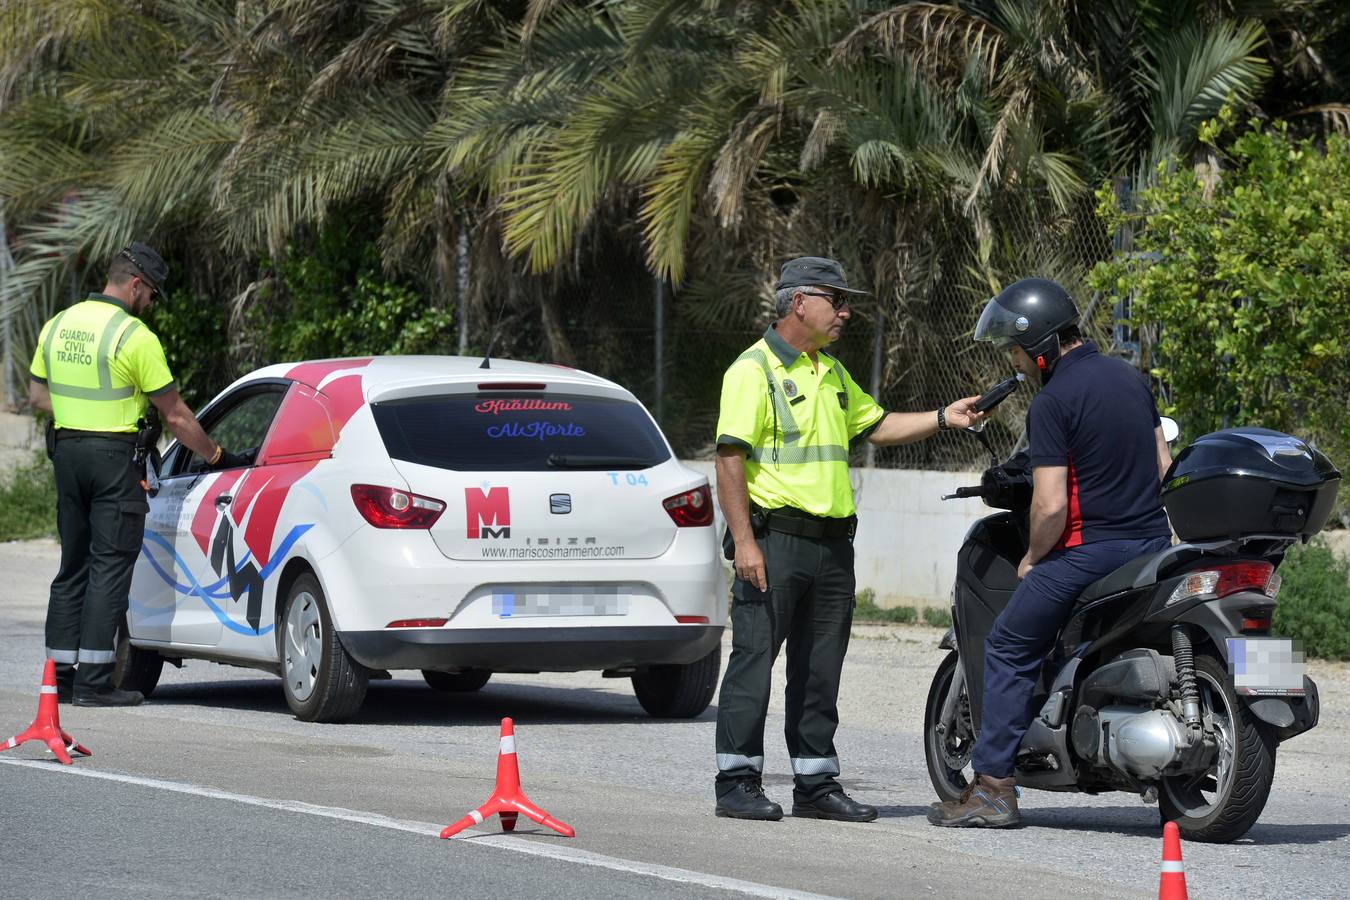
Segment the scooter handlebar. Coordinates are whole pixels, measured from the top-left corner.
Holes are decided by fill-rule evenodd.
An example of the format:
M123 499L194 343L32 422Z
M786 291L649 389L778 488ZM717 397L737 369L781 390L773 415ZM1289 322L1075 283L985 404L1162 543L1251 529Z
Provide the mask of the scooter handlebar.
M953 494L942 496L942 500L969 498L976 497L982 497L986 494L983 485L979 486L958 487Z

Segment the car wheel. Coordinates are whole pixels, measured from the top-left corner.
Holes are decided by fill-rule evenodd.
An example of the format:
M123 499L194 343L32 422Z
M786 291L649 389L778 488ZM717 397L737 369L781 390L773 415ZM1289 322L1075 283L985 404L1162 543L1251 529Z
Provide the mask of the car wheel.
M704 657L690 664L652 666L631 676L635 693L643 709L655 718L692 718L701 714L709 705L715 693L720 670L721 650L720 645Z
M313 575L305 573L292 584L283 609L279 630L280 660L286 700L296 717L304 721L325 722L345 721L353 717L361 706L367 691L369 672L347 654L332 626L332 622L321 587Z
M114 686L122 690L139 692L148 698L155 689L161 676L164 658L156 651L135 647L130 643L128 623L124 617L117 634L115 664L113 679Z
M467 669L459 672L451 673L432 670L422 670L422 674L427 684L436 691L449 693L472 692L480 689L488 683L492 672L480 669Z

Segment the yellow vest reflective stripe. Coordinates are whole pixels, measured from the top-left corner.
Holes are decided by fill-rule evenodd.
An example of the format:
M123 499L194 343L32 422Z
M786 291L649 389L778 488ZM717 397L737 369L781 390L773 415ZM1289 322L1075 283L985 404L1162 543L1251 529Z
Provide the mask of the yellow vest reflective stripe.
M120 350L128 337L141 323L122 310L115 310L114 315L106 325L100 340L95 359L98 382L96 387L60 382L53 376L52 357L52 340L70 309L67 309L54 321L44 345L44 358L49 378L48 389L52 395L93 401L120 400L132 397L135 391L134 385L113 386L109 361L109 349L116 337L116 349Z
M41 349L57 427L80 430L124 432L135 431L137 419L142 412L137 386L113 370L112 361L134 333L142 326L139 320L117 306L99 301L85 301L59 313L47 330Z

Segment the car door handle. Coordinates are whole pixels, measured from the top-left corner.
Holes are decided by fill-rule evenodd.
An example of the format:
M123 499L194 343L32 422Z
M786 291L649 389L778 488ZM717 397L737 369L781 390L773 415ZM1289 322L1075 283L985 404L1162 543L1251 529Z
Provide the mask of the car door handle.
M216 498L214 502L216 507L219 509L223 509L232 503L232 496L227 494L222 494Z

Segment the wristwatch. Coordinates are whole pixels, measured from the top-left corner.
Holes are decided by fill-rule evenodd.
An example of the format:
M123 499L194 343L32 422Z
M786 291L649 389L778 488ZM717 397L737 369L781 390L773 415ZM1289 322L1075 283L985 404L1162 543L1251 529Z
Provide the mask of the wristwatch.
M945 409L941 407L937 409L937 418L939 431L948 429L950 427L946 420Z

